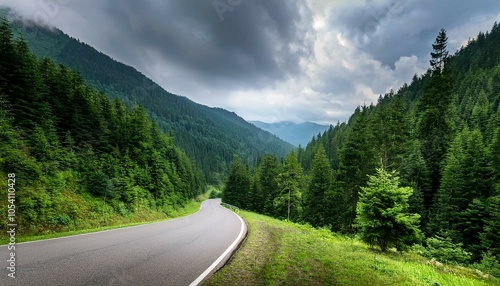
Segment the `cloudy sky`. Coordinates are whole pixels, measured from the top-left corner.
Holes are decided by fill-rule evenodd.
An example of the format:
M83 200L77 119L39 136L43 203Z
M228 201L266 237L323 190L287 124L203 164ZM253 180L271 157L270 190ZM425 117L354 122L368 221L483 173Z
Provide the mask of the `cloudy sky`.
M369 104L392 88L396 90L415 75L427 70L431 45L441 27L448 31L449 43L448 48L453 53L479 32L489 31L495 21L500 22L500 0L257 0L105 0L0 0L0 5L12 7L27 17L56 26L71 36L89 44L117 60L133 66L172 93L182 95L204 105L221 107L235 112L248 120L260 120L268 122L287 120L298 122L309 121L328 124L346 120L358 105Z

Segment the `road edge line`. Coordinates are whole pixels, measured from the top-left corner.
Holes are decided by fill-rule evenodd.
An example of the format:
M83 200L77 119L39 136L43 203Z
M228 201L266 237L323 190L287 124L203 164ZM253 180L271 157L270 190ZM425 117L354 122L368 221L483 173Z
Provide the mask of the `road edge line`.
M213 263L199 276L192 282L188 285L190 286L194 286L198 285L210 274L211 274L220 263L239 246L246 233L245 228L246 230L246 225L243 219L239 215L232 211L230 212L232 213L238 217L241 223L241 228L240 232L238 236L235 240L224 252L217 260Z

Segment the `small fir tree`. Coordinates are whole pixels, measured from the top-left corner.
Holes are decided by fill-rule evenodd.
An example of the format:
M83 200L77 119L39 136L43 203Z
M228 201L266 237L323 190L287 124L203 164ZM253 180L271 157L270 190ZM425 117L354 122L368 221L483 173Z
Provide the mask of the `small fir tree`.
M407 211L409 207L408 200L414 190L408 187L399 187L399 180L394 171L390 173L381 168L377 168L377 176L369 176L368 187L362 187L356 210L357 215L356 220L358 228L359 226L362 240L371 245L378 245L382 251L386 251L390 247L395 247L399 250L403 250L410 244L420 242L422 235L418 227L420 215L416 214L411 214Z

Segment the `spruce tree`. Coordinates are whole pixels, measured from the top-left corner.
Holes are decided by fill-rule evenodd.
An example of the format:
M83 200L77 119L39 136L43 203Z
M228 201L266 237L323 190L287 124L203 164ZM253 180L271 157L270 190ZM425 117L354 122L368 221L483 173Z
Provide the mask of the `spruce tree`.
M456 137L447 153L441 185L436 197L433 220L431 225L435 231L442 230L447 230L454 243L463 243L465 248L474 254L474 259L478 259L480 255L480 248L474 247L480 244L479 234L484 227L486 214L485 201L493 194L489 179L491 174L488 166L488 162L482 136L479 130L470 131L465 127Z
M250 174L247 165L243 164L238 156L235 157L231 165L227 181L223 191L223 195L222 200L227 203L234 205L241 208L247 208L250 204L249 199L249 194L251 185Z
M301 218L302 212L302 186L303 188L302 179L302 169L300 166L294 151L291 151L284 160L282 170L278 177L279 194L274 200L274 206L277 217L281 218L285 218L292 221L297 221Z
M489 163L489 167L491 171L491 184L495 189L500 190L500 127L495 129L492 141L488 149L488 155L487 153Z
M452 138L452 133L453 129L450 120L451 90L452 83L449 71L446 67L448 53L446 50L446 43L447 39L445 30L443 28L439 33L433 46L434 51L431 54L432 75L418 103L417 137L422 141L422 154L429 171L430 190L423 194L424 205L425 209L430 209L432 204L433 197L439 188L441 175L441 163L444 159L448 145Z
M404 249L411 245L420 241L422 237L421 233L418 227L420 215L416 214L411 214L407 211L409 206L408 200L412 193L412 189L408 187L399 187L399 179L394 172L389 173L381 168L377 170L377 175L369 176L368 187L361 187L360 197L356 209L356 221L359 228L362 240L371 245L377 245L384 251L393 246L400 250Z
M306 193L304 195L304 219L312 225L315 226L324 226L330 223L326 219L327 208L328 208L333 204L338 204L343 202L327 202L325 199L325 194L330 191L332 184L332 171L324 149L322 145L318 145L316 153L314 157L310 178L309 186Z
M386 98L391 99L390 104L378 104L374 125L376 129L375 136L382 161L383 166L387 169L400 171L403 163L403 158L404 154L408 148L408 143L410 136L410 130L407 118L405 115L406 109L402 96L395 96L392 94L387 94Z
M376 169L380 162L373 134L372 124L368 108L364 106L362 109L357 108L352 118L351 129L349 130L340 155L340 165L337 173L335 186L329 200L336 205L335 211L331 212L329 216L334 230L346 232L353 232L352 225L356 216L356 206L358 199L358 195L361 187L365 186L368 180L368 175L374 174Z
M441 73L443 70L446 62L448 58L447 43L448 38L446 34L446 31L443 27L439 32L435 41L432 45L433 49L431 53L431 58L430 62L432 70L437 73Z
M264 158L259 169L259 186L264 198L264 202L263 209L264 213L273 216L277 215L275 212L274 203L274 199L278 196L279 192L278 184L279 164L277 159L274 155L268 154ZM254 200L259 198L251 198Z
M15 61L16 57L14 45L13 40L13 35L8 22L5 18L2 18L0 26L0 93L9 95L10 97L12 94L12 79L13 75L12 73L15 69Z
M429 210L424 207L423 194L425 193L429 193L430 186L429 177L429 172L424 159L421 153L421 145L418 140L414 140L409 143L409 148L406 153L404 159L405 164L403 166L400 174L402 186L407 186L413 188L413 193L409 200L409 208L410 212L419 214L421 216L420 225L420 229L425 230L428 222L428 218Z

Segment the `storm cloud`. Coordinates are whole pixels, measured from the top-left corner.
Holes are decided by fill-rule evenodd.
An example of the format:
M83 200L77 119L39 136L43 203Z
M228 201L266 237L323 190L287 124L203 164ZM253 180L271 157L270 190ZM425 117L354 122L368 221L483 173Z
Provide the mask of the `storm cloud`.
M134 67L171 92L185 96L199 103L229 109L250 120L275 121L285 120L330 123L347 120L357 105L374 103L379 95L399 87L427 69L431 45L440 28L448 29L449 49L452 53L480 31L487 31L500 17L500 2L493 0L468 1L394 0L286 0L174 0L170 1L148 0L141 1L127 0L51 0L29 1L0 0L0 5L9 6L23 15L56 27L118 60Z
M414 54L419 57L426 56L429 52L429 46L434 40L439 29L444 28L452 32L449 36L451 41L450 50L454 51L459 48L462 43L454 42L454 37L462 37L462 32L455 29L462 29L463 25L473 25L484 20L488 21L489 29L493 25L492 18L497 18L500 11L500 2L491 0L470 1L396 0L389 1L368 1L342 9L333 9L330 19L330 24L332 28L336 27L362 51L369 53L376 59L387 65L393 66L396 61L402 56ZM474 31L473 37L480 31Z

